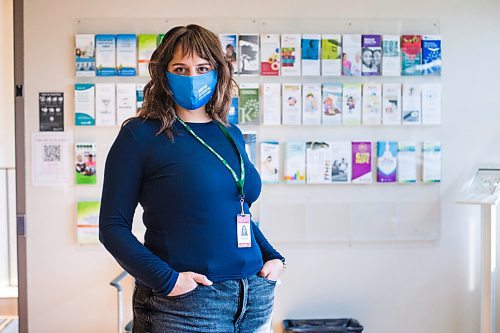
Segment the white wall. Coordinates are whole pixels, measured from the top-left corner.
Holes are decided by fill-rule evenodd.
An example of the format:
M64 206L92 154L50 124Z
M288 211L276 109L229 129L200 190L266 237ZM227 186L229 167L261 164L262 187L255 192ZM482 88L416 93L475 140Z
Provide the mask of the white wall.
M14 93L13 51L13 0L0 0L0 39L2 42L2 46L0 50L0 167L14 167Z
M14 170L8 171L9 179L7 182L7 172L4 168L11 168L15 166L14 153L14 101L13 88L14 82L13 59L13 4L11 0L0 0L0 39L2 43L0 50L0 295L5 295L4 287L10 284L13 276L9 278L9 271L8 267L9 257L7 235L9 232L8 219L5 212L9 206L10 212L10 222L11 254L10 259L15 262L15 230L13 230L15 218L14 174Z
M478 273L479 211L474 208L458 206L453 202L464 175L477 160L496 161L500 160L500 150L496 145L500 140L497 84L500 68L488 59L500 51L495 39L500 35L500 5L493 0L461 0L406 2L393 0L340 2L311 0L306 3L295 0L233 2L196 0L186 3L167 1L129 2L88 0L83 7L79 1L36 0L25 3L26 142L30 143L31 133L38 130L37 96L40 91L64 91L66 99L66 128L72 131L73 37L75 19L89 17L127 18L132 17L235 17L320 17L410 19L436 18L440 20L444 44L445 69L443 73L443 122L441 134L443 145L443 181L441 185L442 213L441 240L435 244L357 244L350 246L332 243L304 244L275 244L287 257L290 266L283 278L283 285L277 289L275 319L306 317L334 317L351 316L359 319L365 326L368 333L477 333L479 325ZM31 152L29 148L26 152L27 164L28 264L29 332L113 332L115 321L115 293L107 283L121 270L102 248L78 247L75 243L74 187L60 188L36 188L31 186ZM78 135L111 139L115 132L97 128ZM90 191L83 190L80 196L91 195Z

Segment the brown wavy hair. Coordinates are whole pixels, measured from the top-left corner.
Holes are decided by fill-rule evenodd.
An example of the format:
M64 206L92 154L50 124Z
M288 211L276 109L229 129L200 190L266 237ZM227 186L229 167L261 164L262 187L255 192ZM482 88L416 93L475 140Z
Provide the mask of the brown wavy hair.
M168 86L166 75L167 69L176 49L180 46L183 56L190 56L194 54L208 61L217 72L218 80L214 93L205 107L207 114L214 120L228 126L227 117L231 103L231 89L236 83L233 78L233 66L225 57L218 37L212 32L198 25L191 24L186 26L177 26L168 31L161 43L153 53L148 67L151 79L145 86L143 106L135 118L149 119L148 118L161 120L161 127L157 134L164 133L173 140L172 126L175 121L175 104L172 93Z

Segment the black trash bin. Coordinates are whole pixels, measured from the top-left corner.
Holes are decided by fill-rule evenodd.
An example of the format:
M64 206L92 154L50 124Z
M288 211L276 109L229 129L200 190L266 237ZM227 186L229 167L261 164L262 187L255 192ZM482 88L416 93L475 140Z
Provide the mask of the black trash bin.
M297 332L304 333L361 333L364 328L357 320L353 319L305 319L303 320L284 320L284 328L286 333L295 333Z

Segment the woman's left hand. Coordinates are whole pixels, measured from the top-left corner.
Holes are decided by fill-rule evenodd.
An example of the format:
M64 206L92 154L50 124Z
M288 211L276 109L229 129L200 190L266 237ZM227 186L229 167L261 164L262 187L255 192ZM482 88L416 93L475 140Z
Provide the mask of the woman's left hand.
M284 270L283 264L281 260L279 259L275 259L265 262L265 263L262 268L258 275L267 279L277 281Z

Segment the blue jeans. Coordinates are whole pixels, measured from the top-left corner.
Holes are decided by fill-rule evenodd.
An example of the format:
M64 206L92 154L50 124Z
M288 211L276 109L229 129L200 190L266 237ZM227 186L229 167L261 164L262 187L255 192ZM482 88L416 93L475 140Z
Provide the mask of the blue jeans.
M133 333L187 333L191 332L204 333L269 333L271 325L271 316L274 300L274 291L276 282L256 275L252 275L246 278L216 282L209 286L199 284L195 289L182 295L166 297L154 292L151 288L136 283L133 294Z

